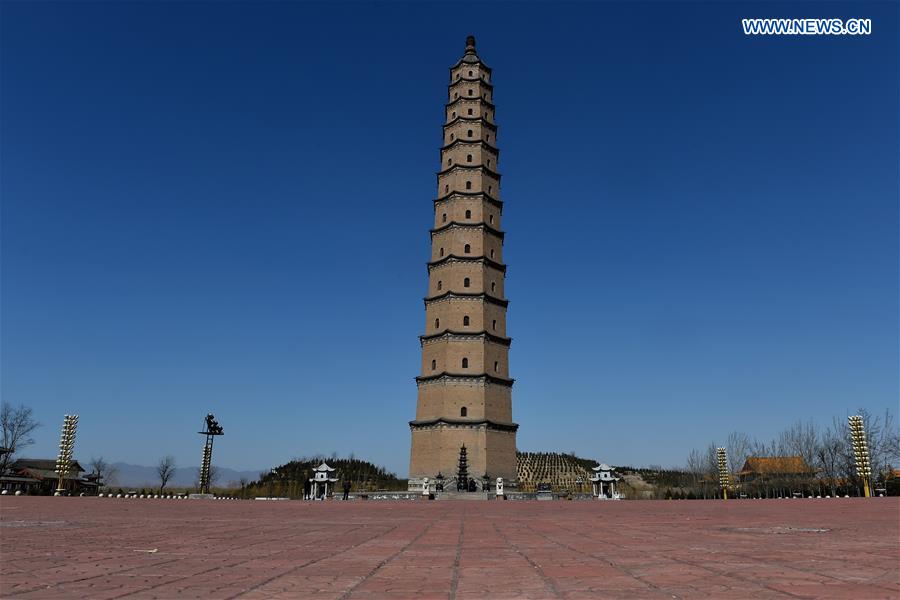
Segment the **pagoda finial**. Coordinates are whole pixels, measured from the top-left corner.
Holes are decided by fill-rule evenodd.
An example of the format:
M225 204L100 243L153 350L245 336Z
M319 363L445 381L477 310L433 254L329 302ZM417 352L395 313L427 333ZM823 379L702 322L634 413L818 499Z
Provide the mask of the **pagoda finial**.
M466 54L475 54L475 38L472 34L466 37Z

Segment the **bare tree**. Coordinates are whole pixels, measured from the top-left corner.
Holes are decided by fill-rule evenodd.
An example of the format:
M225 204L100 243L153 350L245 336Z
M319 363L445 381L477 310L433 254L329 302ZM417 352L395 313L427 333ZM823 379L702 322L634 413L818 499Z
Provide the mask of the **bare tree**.
M102 456L98 458L92 458L89 464L89 467L92 474L96 475L100 487L107 487L116 483L116 476L118 473L118 469L105 461Z
M835 419L832 426L822 431L817 447L816 456L816 464L821 470L821 475L829 489L832 496L837 494L837 479L844 475L843 466L849 453L847 437L842 423Z
M2 436L0 436L0 445L7 450L0 457L0 475L4 474L9 464L17 452L34 443L31 433L41 425L34 419L32 409L23 405L13 408L8 402L3 402L0 408L0 429L2 429Z
M753 446L753 442L747 434L742 432L735 431L728 435L726 442L728 465L730 473L735 474L743 467L747 459L751 454L751 450Z
M167 455L160 459L156 469L160 482L159 493L162 494L163 490L168 482L174 474L176 467L175 458L171 455Z
M778 440L779 455L786 456L800 456L805 461L807 465L813 465L816 459L816 449L819 439L818 429L812 421L805 422L799 421L780 433Z

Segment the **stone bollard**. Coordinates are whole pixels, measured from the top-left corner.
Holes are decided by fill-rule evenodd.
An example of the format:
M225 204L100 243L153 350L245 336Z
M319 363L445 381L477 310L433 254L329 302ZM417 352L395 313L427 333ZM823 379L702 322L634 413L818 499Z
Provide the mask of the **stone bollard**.
M496 480L496 492L495 492L497 499L503 498L505 499L503 478L499 476Z

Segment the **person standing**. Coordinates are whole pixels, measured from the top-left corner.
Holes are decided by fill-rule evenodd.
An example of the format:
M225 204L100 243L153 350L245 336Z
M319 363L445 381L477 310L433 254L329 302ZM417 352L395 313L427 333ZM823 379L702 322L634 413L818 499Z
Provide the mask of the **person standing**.
M312 486L309 477L306 477L304 483L304 495L303 500L310 500Z
M349 493L351 489L351 483L349 479L345 479L343 483L343 498L341 498L345 501L349 499Z

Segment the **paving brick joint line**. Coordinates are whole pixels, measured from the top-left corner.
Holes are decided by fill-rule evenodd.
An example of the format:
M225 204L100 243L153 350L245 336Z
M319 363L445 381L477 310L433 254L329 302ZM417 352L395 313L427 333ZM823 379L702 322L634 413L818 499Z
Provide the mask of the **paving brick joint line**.
M548 590L554 597L559 598L563 597L561 593L552 580L546 575L541 567L530 557L525 553L514 543L510 539L500 528L495 521L491 524L500 537L519 555L532 567L542 580Z
M291 568L284 572L271 577L259 583L248 590L244 590L232 596L229 596L229 600L246 595L263 587L279 579L288 575L292 572L308 567L348 552L396 529L396 525L384 531L328 555L312 560Z
M449 596L451 600L456 600L459 581L459 572L461 556L464 540L466 513L465 507L459 521L459 529L453 566Z
M113 599L120 598L327 598L524 598L693 598L704 597L900 599L900 498L739 501L508 502L263 502L14 497L0 497L0 597Z

